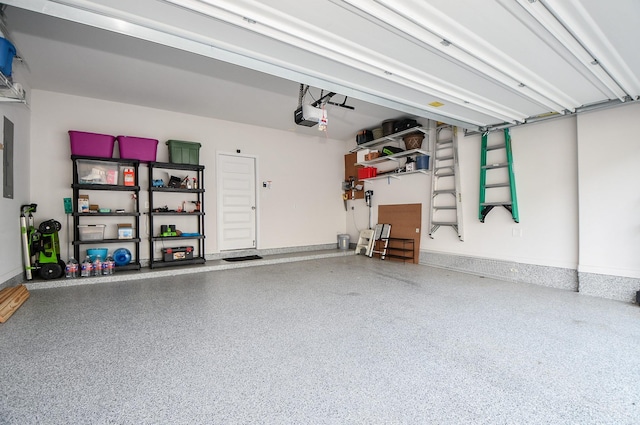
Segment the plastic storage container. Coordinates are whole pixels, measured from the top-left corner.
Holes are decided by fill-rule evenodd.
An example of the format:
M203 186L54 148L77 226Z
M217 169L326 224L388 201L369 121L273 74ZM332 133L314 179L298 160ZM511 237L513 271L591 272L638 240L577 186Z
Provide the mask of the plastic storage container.
M426 170L429 169L429 155L422 155L416 157L416 163L417 169L422 169Z
M158 140L154 139L119 135L117 137L120 155L120 158L127 159L136 159L142 162L155 162L157 150Z
M93 263L98 255L103 259L106 259L108 253L108 249L106 248L89 248L91 249L87 249L87 254L90 258Z
M115 137L110 135L70 130L69 132L72 155L97 157L104 158L112 158L115 141Z
M104 230L107 225L101 224L95 225L78 225L79 231L79 235L80 241L87 241L104 240Z
M12 73L12 67L13 59L16 54L16 50L12 43L4 38L0 37L0 70L6 77L10 77Z
M358 169L358 180L360 180L368 178L372 178L377 176L377 168L373 167L364 167Z
M80 184L101 184L118 185L118 164L116 163L87 160L77 160L78 174L77 179Z
M164 248L162 249L163 259L165 262L186 260L193 259L193 254L194 246L185 246L187 247Z
M169 162L172 163L196 165L199 165L199 151L201 144L197 142L193 142L173 140L170 140L166 142L169 149Z

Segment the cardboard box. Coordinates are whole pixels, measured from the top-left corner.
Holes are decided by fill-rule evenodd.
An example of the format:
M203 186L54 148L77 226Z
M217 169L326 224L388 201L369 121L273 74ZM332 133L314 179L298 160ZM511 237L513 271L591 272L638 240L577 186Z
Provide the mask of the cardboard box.
M85 213L89 213L90 209L89 196L87 195L79 195L78 198L78 212Z
M117 224L118 230L118 239L133 239L133 229L131 224L127 223L120 223L122 224Z
M357 162L361 162L366 161L366 156L370 153L370 149L362 149L358 151L357 152Z
M380 157L380 153L377 151L371 151L371 152L365 155L365 160L368 161L375 159L379 157Z

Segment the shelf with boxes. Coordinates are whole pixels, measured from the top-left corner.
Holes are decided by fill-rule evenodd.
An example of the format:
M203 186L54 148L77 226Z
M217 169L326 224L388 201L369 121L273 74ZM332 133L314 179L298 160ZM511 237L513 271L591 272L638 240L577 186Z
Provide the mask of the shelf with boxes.
M178 157L170 150L170 158L175 161L196 162L194 163L170 163L152 162L148 163L149 177L149 209L148 213L149 221L150 267L153 268L205 263L204 202L204 166L196 165L199 157L187 148L186 142L179 142L179 149L186 154ZM173 203L178 206L174 208L167 207ZM184 245L188 240L193 245ZM174 222L179 222L180 230ZM169 242L171 246L165 246L165 242ZM186 228L194 232L185 232ZM179 240L181 246L175 246Z
M108 158L92 156L72 155L73 171L73 182L71 186L73 190L72 214L74 223L74 238L72 242L75 259L84 258L80 251L80 247L86 245L121 244L125 255L115 261L118 270L140 270L139 252L139 245L141 240L139 236L139 197L140 187L138 181L139 160ZM107 222L95 224L96 219ZM100 204L96 201L95 191L99 193L97 197ZM124 196L128 192L130 196Z
M394 178L398 179L405 175L416 174L428 174L430 154L428 148L429 144L428 129L419 126L409 128L360 144L352 152L357 152L358 179L365 181L387 178ZM378 152L370 148L380 148ZM428 149L422 149L424 145ZM397 146L389 145L391 143Z

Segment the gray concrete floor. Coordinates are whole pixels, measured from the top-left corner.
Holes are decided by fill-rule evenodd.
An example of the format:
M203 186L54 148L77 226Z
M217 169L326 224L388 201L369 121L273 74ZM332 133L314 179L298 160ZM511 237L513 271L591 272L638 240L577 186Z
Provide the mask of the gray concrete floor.
M0 424L11 424L443 424L638 424L640 416L640 307L535 285L511 283L422 266L381 261L358 256L340 257L92 285L31 290L31 297L0 329Z

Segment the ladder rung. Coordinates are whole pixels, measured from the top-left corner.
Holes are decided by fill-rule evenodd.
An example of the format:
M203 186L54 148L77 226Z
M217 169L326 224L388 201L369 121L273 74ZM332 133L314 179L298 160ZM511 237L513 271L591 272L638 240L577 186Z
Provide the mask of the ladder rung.
M487 184L486 183L485 188L493 188L506 187L510 187L510 184L508 183L496 183L494 184Z
M455 193L455 189L443 189L439 190L435 190L433 191L434 195L440 194L451 193Z
M441 161L444 160L449 160L454 159L453 155L446 155L448 156L438 157L436 155L435 160Z
M459 224L456 222L438 222L434 221L430 224L434 225L443 226L456 226Z
M488 151L496 150L501 149L505 149L506 147L506 145L502 144L498 144L500 145L487 146L486 149Z
M485 202L480 204L482 206L510 206L513 204L510 202Z
M436 143L436 145L448 145L453 143L453 139L451 138L447 138L449 139L439 140Z
M507 163L496 163L494 164L493 164L482 166L483 169L491 169L504 168L509 166L509 164Z
M455 176L455 173L452 171L444 173L437 174L439 173L435 173L434 176L439 177L446 177Z
M458 208L454 205L452 206L434 206L431 208L438 210L454 210Z

